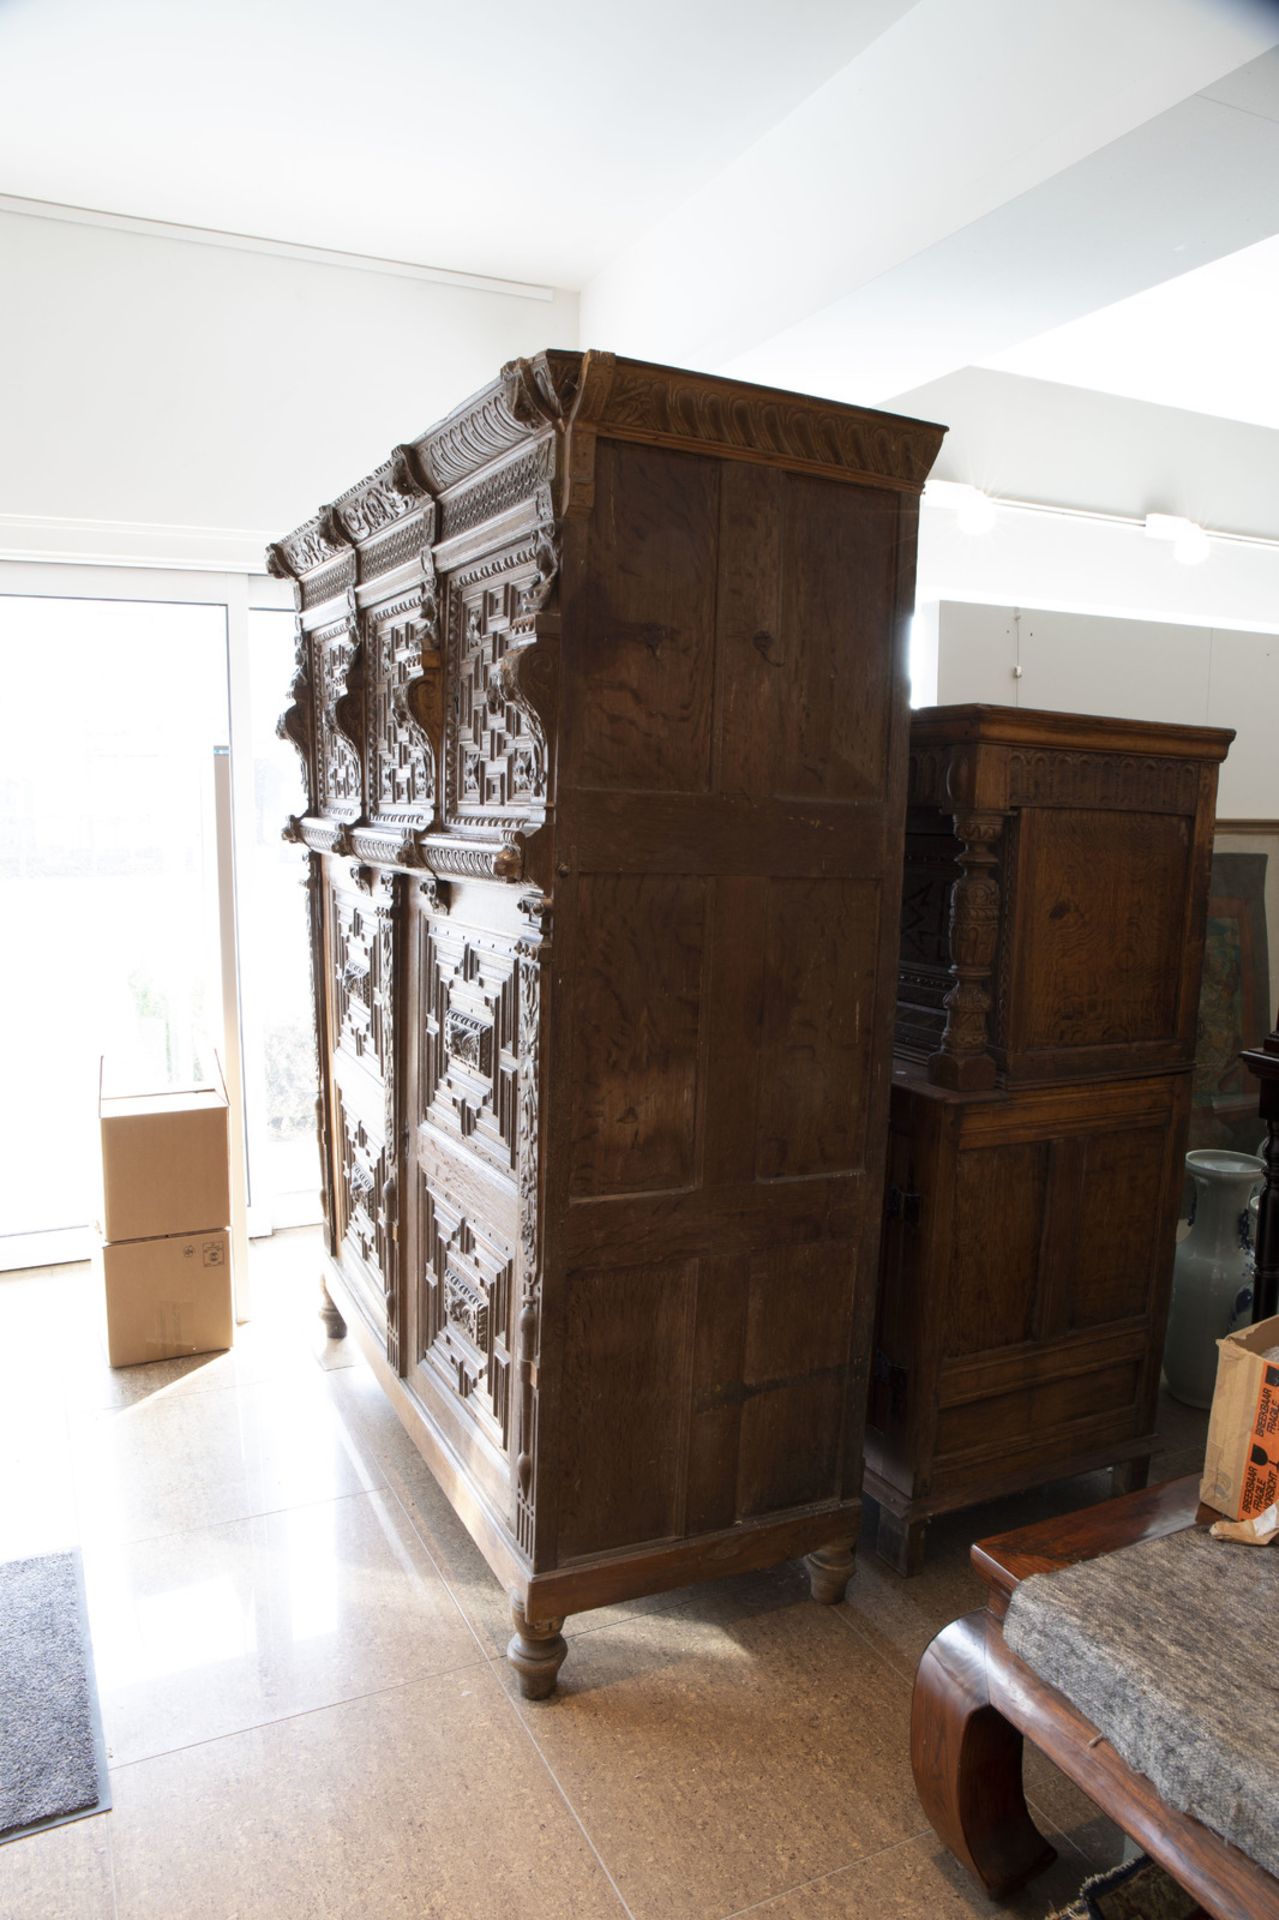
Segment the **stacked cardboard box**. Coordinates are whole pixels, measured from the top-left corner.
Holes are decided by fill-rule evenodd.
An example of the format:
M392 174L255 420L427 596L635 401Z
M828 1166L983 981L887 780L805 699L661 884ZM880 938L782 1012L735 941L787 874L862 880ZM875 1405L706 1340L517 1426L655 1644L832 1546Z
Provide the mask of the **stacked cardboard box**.
M99 1261L104 1279L109 1357L113 1367L230 1347L233 1339L227 1097L220 1078L216 1084L195 1089L120 1096L99 1095L102 1172Z
M1200 1498L1232 1520L1244 1520L1267 1510L1279 1497L1279 1317L1272 1317L1218 1341L1219 1359Z

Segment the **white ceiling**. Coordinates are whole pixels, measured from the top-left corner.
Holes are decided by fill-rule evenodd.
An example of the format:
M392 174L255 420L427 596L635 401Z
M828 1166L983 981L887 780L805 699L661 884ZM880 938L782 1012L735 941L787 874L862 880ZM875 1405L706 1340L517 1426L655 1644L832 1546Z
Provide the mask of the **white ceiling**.
M981 362L986 367L1279 429L1279 239L1278 235L1037 336ZM1279 180L1271 189L1279 197Z
M723 165L911 8L912 0L708 0L647 0L638 8L603 0L358 0L0 0L0 193L566 287L579 286L638 232Z
M582 290L585 341L874 404L972 364L1279 426L1275 341L1279 297L1279 8L1254 0L793 0L542 0L361 0L0 0L0 194Z

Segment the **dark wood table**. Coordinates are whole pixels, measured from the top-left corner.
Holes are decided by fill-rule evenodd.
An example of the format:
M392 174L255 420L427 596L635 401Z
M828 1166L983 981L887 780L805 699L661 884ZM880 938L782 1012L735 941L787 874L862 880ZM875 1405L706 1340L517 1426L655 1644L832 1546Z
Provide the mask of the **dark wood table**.
M1129 1494L1064 1518L1056 1518L979 1542L971 1556L987 1587L987 1607L951 1623L930 1645L920 1663L913 1696L911 1744L916 1787L927 1815L943 1842L995 1899L1009 1895L1052 1861L1056 1852L1034 1825L1021 1784L1023 1739L1029 1739L1218 1920L1279 1920L1279 1882L1199 1822L1166 1807L1147 1778L1132 1771L1091 1723L1006 1647L1002 1623L1020 1581L1219 1517L1198 1503L1198 1479L1189 1478Z

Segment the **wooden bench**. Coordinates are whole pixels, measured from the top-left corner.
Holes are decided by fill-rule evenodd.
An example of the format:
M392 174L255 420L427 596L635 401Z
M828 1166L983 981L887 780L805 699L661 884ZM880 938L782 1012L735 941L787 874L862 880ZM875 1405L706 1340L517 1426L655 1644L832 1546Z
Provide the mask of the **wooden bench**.
M1065 1518L1057 1518L979 1542L971 1557L987 1588L987 1606L948 1625L929 1646L920 1663L913 1696L911 1746L916 1786L925 1811L941 1839L995 1899L1008 1896L1051 1862L1056 1852L1035 1826L1025 1802L1022 1780L1023 1739L1029 1739L1148 1854L1159 1863L1218 1920L1279 1920L1279 1882L1201 1823L1166 1806L1147 1779L1129 1769L1094 1726L1007 1647L1001 1626L1020 1581L1219 1517L1198 1506L1198 1480L1189 1478L1129 1494Z

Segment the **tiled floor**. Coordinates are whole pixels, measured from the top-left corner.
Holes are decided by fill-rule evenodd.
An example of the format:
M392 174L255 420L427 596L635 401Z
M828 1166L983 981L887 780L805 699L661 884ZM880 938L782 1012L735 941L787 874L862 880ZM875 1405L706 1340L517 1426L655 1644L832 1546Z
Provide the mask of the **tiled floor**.
M520 1701L501 1655L510 1629L502 1594L349 1343L326 1343L315 1314L317 1239L300 1232L254 1247L259 1313L230 1355L111 1373L102 1353L88 1268L0 1278L0 1559L82 1543L114 1798L113 1811L0 1847L0 1920L452 1920L633 1915L638 1920L712 1920L749 1910L776 1920L895 1920L995 1913L935 1842L913 1794L906 1750L913 1665L934 1631L981 1597L966 1564L970 1540L1043 1511L1068 1510L1109 1491L1103 1475L937 1522L924 1574L907 1583L866 1555L843 1607L814 1607L798 1569L786 1567L575 1617L558 1699L538 1706ZM1032 1755L1028 1790L1062 1857L1008 1912L1035 1917L1072 1895L1089 1869L1119 1857L1122 1837L1061 1775ZM1169 1405L1161 1478L1196 1466L1203 1420Z

